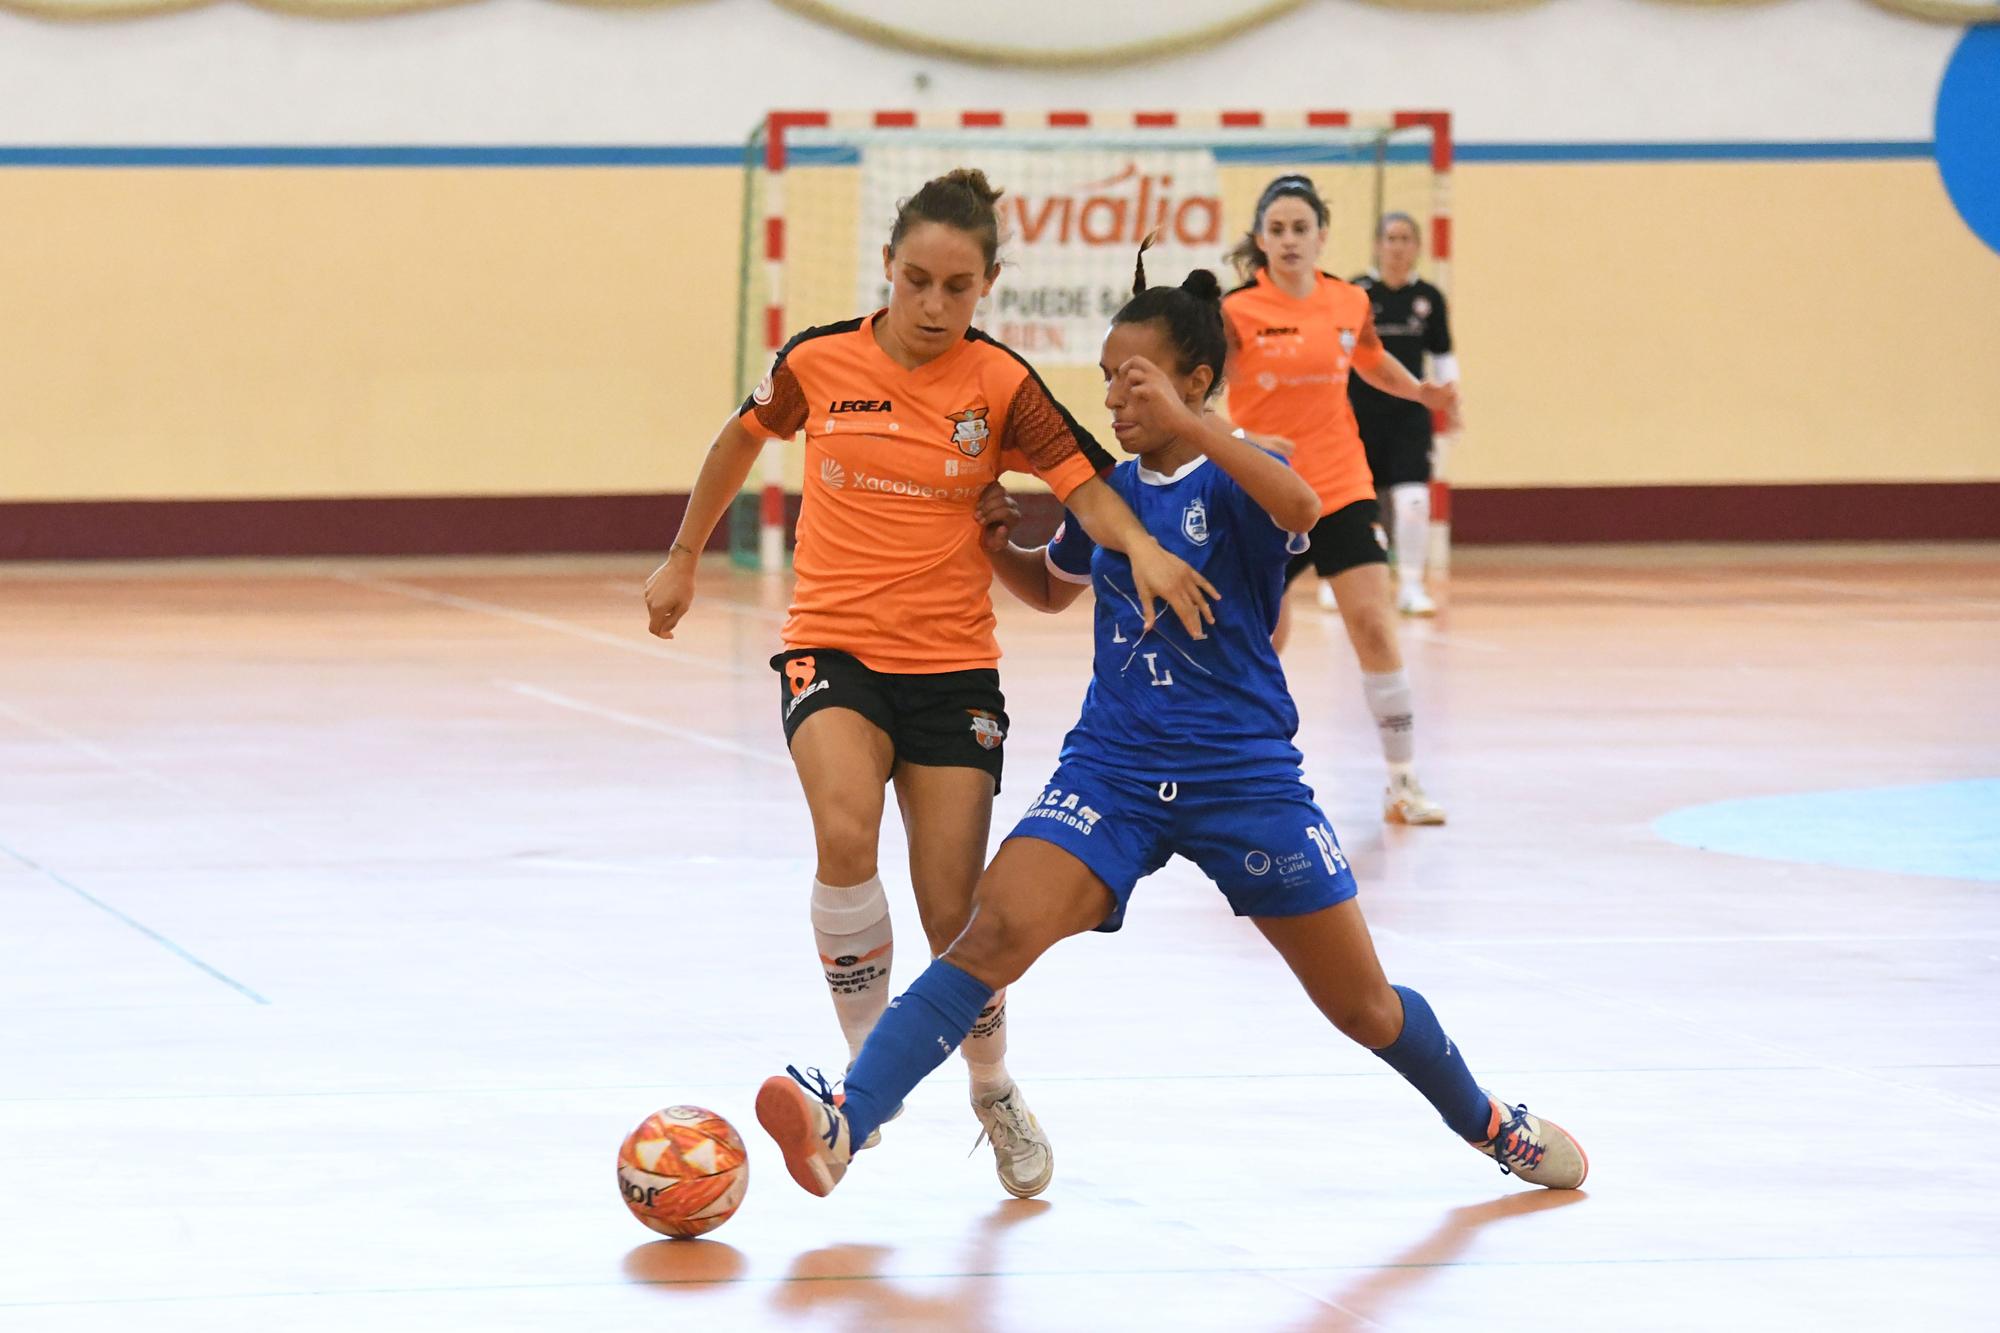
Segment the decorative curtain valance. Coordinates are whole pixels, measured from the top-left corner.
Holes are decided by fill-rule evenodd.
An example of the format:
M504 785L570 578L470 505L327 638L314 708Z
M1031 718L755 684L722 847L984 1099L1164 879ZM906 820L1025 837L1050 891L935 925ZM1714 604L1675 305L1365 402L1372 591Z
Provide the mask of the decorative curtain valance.
M1554 0L1089 0L1009 0L1003 5L970 7L929 0L775 0L788 9L884 46L984 64L1082 67L1116 65L1203 50L1310 3L1362 4L1406 11L1480 13L1533 7ZM45 18L73 20L116 20L172 14L232 0L0 0L0 8ZM233 0L278 12L327 19L356 19L478 3L474 0ZM1880 8L1912 18L1952 24L2000 23L2000 0L1870 0ZM1716 8L1777 4L1785 0L1630 0L1647 3ZM655 8L684 0L560 0L606 8Z

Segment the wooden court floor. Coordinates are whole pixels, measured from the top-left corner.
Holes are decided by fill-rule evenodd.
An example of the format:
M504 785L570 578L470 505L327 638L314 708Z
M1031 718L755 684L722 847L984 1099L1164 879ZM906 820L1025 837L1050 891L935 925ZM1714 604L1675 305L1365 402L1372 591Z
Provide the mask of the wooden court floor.
M1057 1147L1056 1182L1039 1202L1006 1200L949 1063L827 1201L792 1186L749 1114L756 1082L789 1062L842 1063L805 921L811 838L778 731L772 653L784 586L713 564L685 633L669 645L645 637L637 559L0 568L0 1330L1407 1329L1989 1329L2000 1326L2000 808L1985 798L2000 774L2000 547L1461 551L1445 615L1409 633L1424 778L1452 812L1443 830L1383 828L1374 742L1345 640L1306 599L1289 659L1311 779L1352 857L1391 977L1423 989L1485 1083L1574 1129L1594 1161L1586 1191L1553 1196L1500 1177L1385 1068L1323 1025L1262 941L1182 862L1141 886L1123 935L1069 941L1013 991L1010 1062ZM741 1214L703 1243L659 1242L627 1216L614 1185L614 1149L645 1112L672 1101L710 1105L747 1131L753 1179ZM996 835L1045 778L1087 678L1088 619L1001 607L1014 728ZM893 812L883 840L906 983L922 961Z

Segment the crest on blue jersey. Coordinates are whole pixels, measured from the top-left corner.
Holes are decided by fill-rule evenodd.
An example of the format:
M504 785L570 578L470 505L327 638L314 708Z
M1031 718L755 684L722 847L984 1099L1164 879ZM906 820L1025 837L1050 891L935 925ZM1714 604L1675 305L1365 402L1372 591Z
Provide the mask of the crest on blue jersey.
M1192 542L1198 545L1205 545L1209 539L1209 532L1206 505L1198 498L1191 501L1184 510L1181 524L1184 535Z

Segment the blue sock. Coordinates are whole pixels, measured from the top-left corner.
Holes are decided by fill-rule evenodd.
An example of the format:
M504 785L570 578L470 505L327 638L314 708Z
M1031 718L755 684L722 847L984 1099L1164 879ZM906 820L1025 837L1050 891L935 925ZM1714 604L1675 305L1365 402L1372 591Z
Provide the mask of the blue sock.
M1402 999L1404 1014L1403 1027L1395 1042L1375 1053L1415 1087L1439 1112L1452 1131L1467 1140L1484 1141L1491 1125L1491 1102L1478 1086L1458 1050L1443 1032L1431 1008L1420 992L1398 985L1393 988Z
M935 1070L965 1038L995 991L953 964L941 959L932 962L903 995L892 1001L874 1027L845 1080L845 1114L856 1149L929 1073Z

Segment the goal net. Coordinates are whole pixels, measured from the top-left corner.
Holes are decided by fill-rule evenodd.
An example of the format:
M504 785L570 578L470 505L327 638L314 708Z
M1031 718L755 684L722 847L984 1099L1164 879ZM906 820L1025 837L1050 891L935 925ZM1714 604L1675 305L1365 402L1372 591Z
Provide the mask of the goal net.
M1107 320L1130 295L1135 251L1145 234L1159 232L1146 269L1154 282L1177 282L1194 266L1216 271L1226 289L1237 283L1223 256L1250 226L1257 196L1275 175L1306 173L1330 206L1330 233L1322 267L1344 278L1369 268L1376 222L1386 212L1405 212L1423 224L1427 278L1444 287L1449 253L1449 118L1443 113L1046 113L776 112L754 133L747 149L736 380L738 397L754 386L791 333L873 311L888 300L881 255L899 202L935 176L960 166L979 167L1001 190L1001 275L974 322L1025 357L1084 426L1109 441L1097 357ZM801 448L775 442L732 514L731 548L742 565L772 569L784 562L792 501L801 486Z

